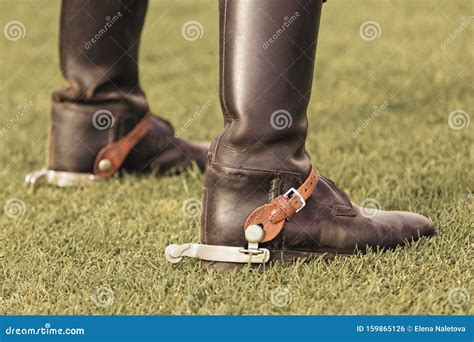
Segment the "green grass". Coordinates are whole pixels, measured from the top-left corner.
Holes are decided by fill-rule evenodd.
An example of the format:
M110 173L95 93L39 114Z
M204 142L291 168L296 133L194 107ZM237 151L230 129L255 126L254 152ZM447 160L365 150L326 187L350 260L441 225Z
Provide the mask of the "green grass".
M437 227L437 236L391 252L377 252L329 261L319 260L287 267L276 266L261 274L247 270L227 272L203 271L197 261L187 260L176 266L167 263L162 255L168 243L198 241L199 217L188 219L182 214L182 203L189 198L200 198L203 176L194 172L170 178L127 176L123 181L115 180L88 188L62 189L43 187L35 194L28 193L22 184L25 174L43 166L50 111L50 92L64 83L59 72L57 45L59 2L1 1L1 26L18 19L26 26L26 37L12 43L0 35L1 88L0 109L0 205L16 197L25 204L24 215L16 219L0 214L0 312L4 314L473 314L472 300L461 307L451 305L447 295L458 287L474 296L472 267L473 191L473 124L461 130L452 130L448 124L448 113L461 109L473 116L473 21L445 49L440 46L461 24L463 18L472 15L472 0L368 1L332 0L324 7L310 115L308 148L315 164L322 173L332 178L358 202L374 197L384 209L413 210L429 216ZM218 99L218 17L216 1L167 1L155 1L150 6L141 49L141 79L154 112L169 119L178 128L184 125L196 107L210 103L209 109L184 132L184 137L200 140L213 138L223 127ZM204 36L199 41L189 42L181 37L181 25L190 20L198 20L204 26ZM368 43L359 36L359 26L370 19L381 26L381 37ZM386 100L389 104L355 140L352 135ZM100 287L112 290L104 296L106 307L96 306L91 297ZM271 302L292 297L280 308ZM24 105L28 107L22 115L17 113Z

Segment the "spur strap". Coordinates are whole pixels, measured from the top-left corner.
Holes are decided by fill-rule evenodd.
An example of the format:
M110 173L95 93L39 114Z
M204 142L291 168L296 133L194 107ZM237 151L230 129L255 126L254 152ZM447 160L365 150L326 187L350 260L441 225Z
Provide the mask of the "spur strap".
M144 116L132 130L122 138L115 142L106 146L100 150L95 160L93 171L95 176L102 178L107 178L112 176L120 169L131 150L147 133L151 117L151 113L146 113Z
M258 225L263 226L264 235L261 243L267 242L272 240L280 233L284 226L286 220L290 219L306 205L306 201L311 195L316 187L319 178L319 174L313 166L310 173L310 174L302 185L298 189L292 188L284 194L279 196L272 201L257 208L249 215L244 224L244 229L246 229L252 225Z

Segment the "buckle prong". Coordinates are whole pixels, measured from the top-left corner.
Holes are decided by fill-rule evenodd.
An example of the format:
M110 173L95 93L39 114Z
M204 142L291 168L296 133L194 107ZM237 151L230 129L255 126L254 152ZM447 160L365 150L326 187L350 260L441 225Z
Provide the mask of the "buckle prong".
M306 206L306 202L302 195L299 192L299 191L292 187L292 188L289 189L284 195L285 198L290 198L289 195L292 194L294 195L292 196L297 196L300 202L301 202L301 207L295 211L298 212Z

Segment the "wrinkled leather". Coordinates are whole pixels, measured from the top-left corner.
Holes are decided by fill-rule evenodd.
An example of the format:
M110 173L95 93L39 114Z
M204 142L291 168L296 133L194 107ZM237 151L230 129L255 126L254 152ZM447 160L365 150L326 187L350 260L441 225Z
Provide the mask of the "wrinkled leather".
M211 143L210 164L206 172L203 200L204 205L201 221L201 239L204 244L235 246L246 246L243 225L249 214L256 208L271 201L292 187L298 188L308 175L311 165L305 146L307 131L307 119L306 112L311 91L317 37L322 4L322 0L276 0L270 1L220 0L221 55L221 74L220 93L225 122L224 131ZM303 209L286 223L280 234L273 240L262 245L273 250L287 250L349 254L370 247L393 247L421 236L434 234L433 226L427 218L413 213L363 210L330 180L321 176L314 191ZM290 113L291 123L280 130L272 126L272 113L283 110ZM290 18L299 13L296 19L265 48L261 45L282 27L283 18Z
M79 0L66 0L62 1L60 36L60 56L62 73L69 85L53 92L52 124L49 141L48 168L57 171L84 172L92 173L95 159L100 150L108 144L114 143L131 131L149 110L145 95L140 86L137 65L140 36L145 17L148 2L132 0L121 1L113 0L104 0L99 2ZM192 166L194 161L202 171L206 166L208 146L204 145L192 144L175 137L173 128L168 122L153 115L148 131L143 139L132 149L124 163L122 169L134 172L155 172L162 173L177 172ZM94 124L94 114L99 111L107 111L112 113L114 124L104 129L98 129Z

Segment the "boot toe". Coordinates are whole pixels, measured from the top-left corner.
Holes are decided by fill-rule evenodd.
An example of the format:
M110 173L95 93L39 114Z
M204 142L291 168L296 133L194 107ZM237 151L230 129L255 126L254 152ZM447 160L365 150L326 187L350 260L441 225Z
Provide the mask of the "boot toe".
M128 157L124 165L124 169L128 171L151 172L155 172L166 175L177 174L191 168L195 163L201 171L205 170L207 162L207 156L209 149L209 143L192 143L176 136L170 123L155 116L153 116L147 133L143 139L137 144Z
M401 212L400 214L403 218L405 225L411 229L413 237L416 239L417 238L426 236L427 237L433 236L435 232L435 229L431 220L424 216L416 213L406 212Z
M428 237L434 235L435 231L433 224L429 219L422 215L416 213L399 211L380 211L380 214L372 218L372 220L377 226L385 228L384 239L386 239L384 244L391 247L403 244L407 242L415 241L422 237Z

